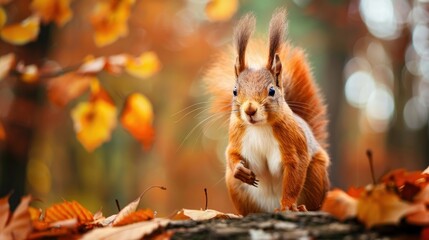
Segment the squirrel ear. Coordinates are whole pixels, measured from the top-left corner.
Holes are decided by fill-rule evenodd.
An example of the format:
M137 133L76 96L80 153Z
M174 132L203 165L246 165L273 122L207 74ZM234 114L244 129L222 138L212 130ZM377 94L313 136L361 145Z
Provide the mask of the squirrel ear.
M236 78L238 78L238 77L242 70L240 66L239 57L237 57L236 60L235 66L234 66Z
M275 78L276 86L280 87L279 77L281 73L282 67L282 65L278 54L276 53L273 60L273 64L271 70Z

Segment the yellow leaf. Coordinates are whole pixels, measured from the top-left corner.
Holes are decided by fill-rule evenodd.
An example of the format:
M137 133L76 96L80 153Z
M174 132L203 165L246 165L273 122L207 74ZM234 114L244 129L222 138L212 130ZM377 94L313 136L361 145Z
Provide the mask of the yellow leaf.
M341 220L344 220L348 218L355 217L357 213L357 207L358 201L343 191L338 189L333 190L328 192L324 200L321 210L329 213Z
M146 149L149 148L153 141L154 131L152 127L153 115L153 111L152 106L149 100L144 96L138 93L134 93L127 98L124 110L123 111L120 120L124 128L134 136Z
M400 199L398 195L394 192L390 190L386 189L386 185L380 184L370 189L366 190L364 194L359 198L358 202L357 211L357 215L358 219L364 223L369 228L375 225L384 224L395 224L399 223L400 219L405 216L409 214L425 210L425 206L422 204L411 204L404 201Z
M6 22L7 18L7 15L4 9L5 8L0 7L0 30L3 27Z
M13 24L5 27L1 29L1 33L0 34L2 39L7 42L13 44L18 45L22 45L27 43L36 39L39 33L40 21L39 17L35 16L31 16L18 24Z
M226 21L230 19L236 12L238 8L238 0L211 0L207 3L206 8L206 14L209 20L217 22L218 21Z
M128 34L128 30L127 21L130 15L131 7L134 3L134 0L109 0L107 1L98 1L95 7L91 16L91 21L94 28L95 32L94 38L96 45L100 47L108 45L116 41L119 37L123 37Z
M72 16L72 12L70 8L70 0L52 0L48 1L44 0L34 0L31 4L31 8L41 17L44 23L49 23L55 21L57 25L61 27L65 24L70 20Z
M112 103L108 102L101 98L98 98L93 101L87 102L82 102L77 105L72 111L72 118L74 122L74 127L77 134L77 138L83 145L87 151L92 151L103 143L109 140L111 136L111 132L116 126L116 108Z
M0 81L4 79L7 75L15 63L15 56L13 53L9 53L9 54L1 56L0 59Z
M140 56L134 59L130 58L126 65L126 69L128 73L136 77L141 78L146 78L150 77L159 71L161 67L161 64L155 52L150 51L148 52L142 53Z

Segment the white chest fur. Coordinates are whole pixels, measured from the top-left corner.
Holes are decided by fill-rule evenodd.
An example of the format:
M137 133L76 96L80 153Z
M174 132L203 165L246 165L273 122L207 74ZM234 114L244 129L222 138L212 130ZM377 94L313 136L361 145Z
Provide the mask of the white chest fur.
M250 169L255 173L256 177L259 181L259 185L257 188L249 185L245 187L251 199L255 202L265 211L272 211L280 207L280 200L282 192L282 178L283 168L281 162L281 155L278 142L274 136L271 126L267 125L260 125L258 126L248 126L244 135L242 144L241 155L247 160Z

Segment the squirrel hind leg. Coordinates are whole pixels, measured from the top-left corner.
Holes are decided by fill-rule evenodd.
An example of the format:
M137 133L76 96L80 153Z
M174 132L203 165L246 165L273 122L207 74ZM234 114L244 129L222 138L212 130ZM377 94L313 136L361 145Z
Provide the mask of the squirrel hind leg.
M329 165L329 158L326 152L321 149L313 156L309 166L307 172L305 183L299 198L298 200L298 204L304 204L309 211L315 211L320 209L327 191L329 190L330 186L327 169Z

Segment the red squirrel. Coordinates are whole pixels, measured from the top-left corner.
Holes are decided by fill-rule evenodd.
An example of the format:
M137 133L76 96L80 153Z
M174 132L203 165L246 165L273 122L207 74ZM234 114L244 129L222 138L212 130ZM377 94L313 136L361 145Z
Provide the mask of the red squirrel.
M238 212L243 215L256 212L267 212L291 210L316 210L320 208L326 192L329 188L328 169L330 159L325 149L327 145L327 121L326 107L311 73L310 67L303 50L293 46L284 39L286 28L286 10L278 9L274 13L269 26L269 37L268 44L261 40L249 41L255 25L255 17L249 13L239 20L234 32L235 54L224 50L208 70L205 79L208 90L213 96L212 109L216 112L229 114L229 142L226 152L226 183L231 198Z

